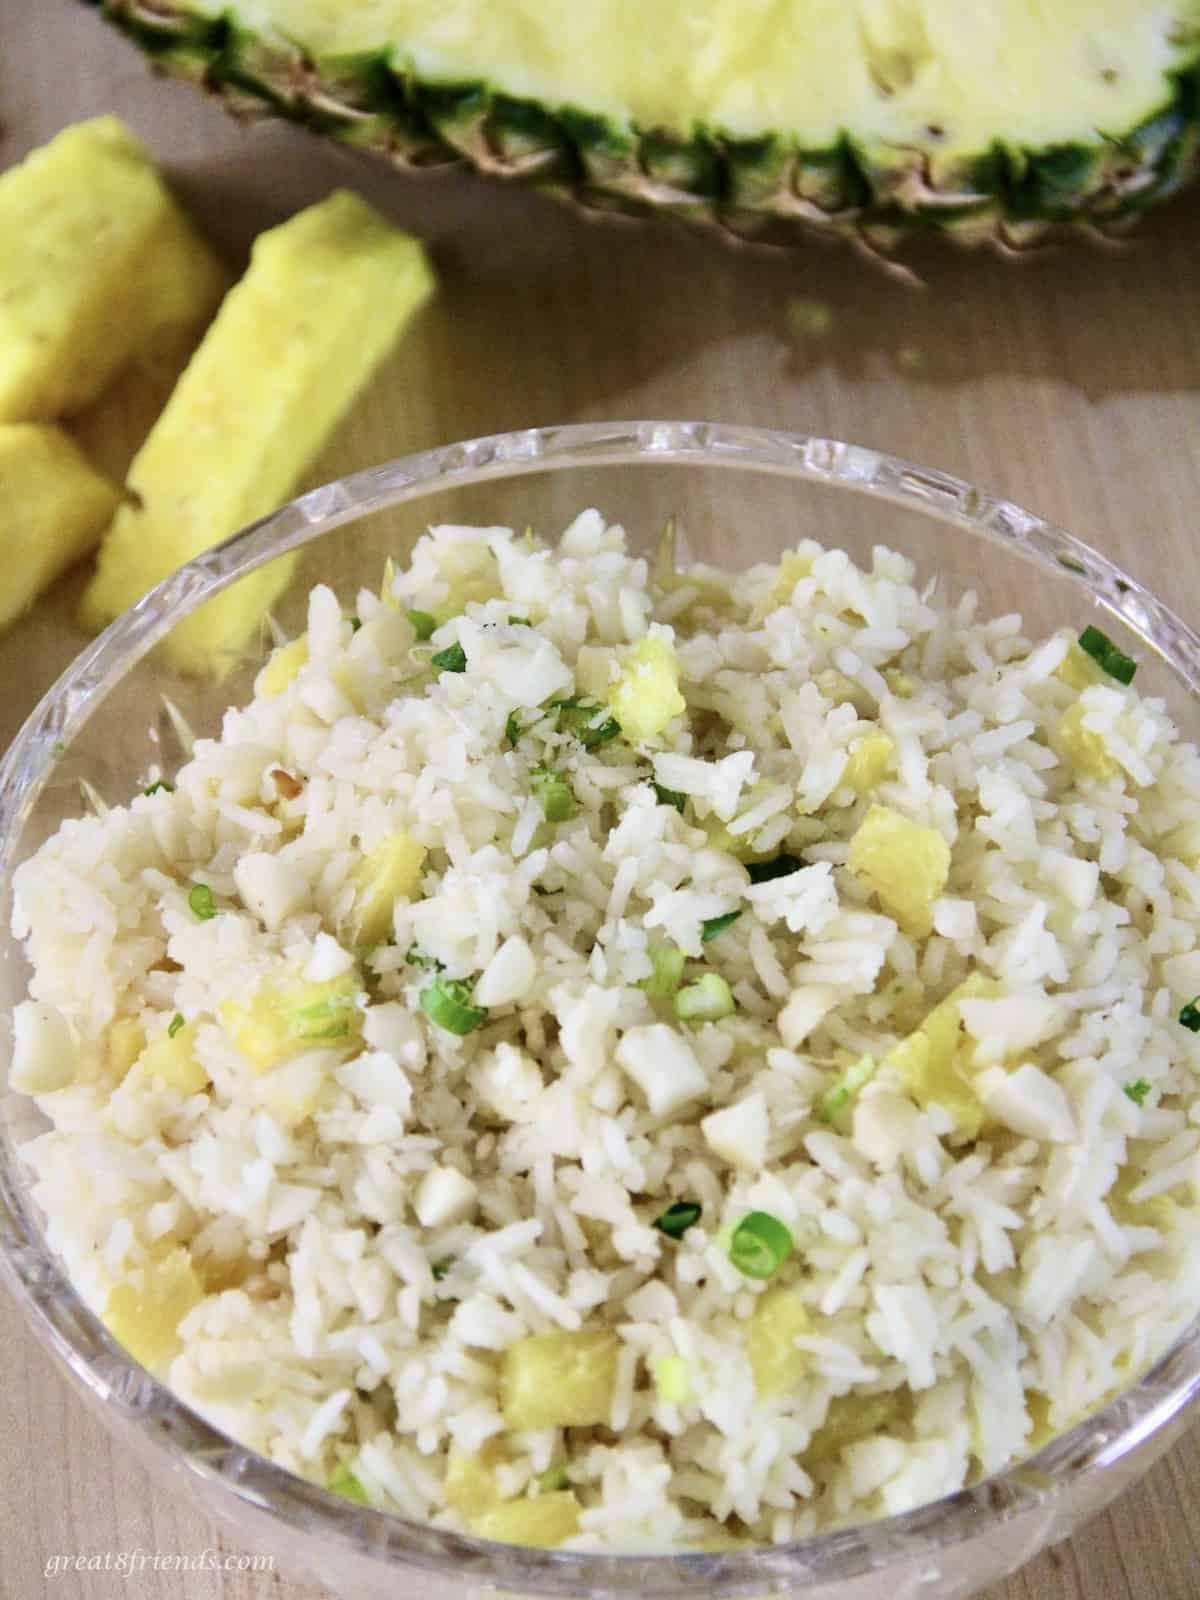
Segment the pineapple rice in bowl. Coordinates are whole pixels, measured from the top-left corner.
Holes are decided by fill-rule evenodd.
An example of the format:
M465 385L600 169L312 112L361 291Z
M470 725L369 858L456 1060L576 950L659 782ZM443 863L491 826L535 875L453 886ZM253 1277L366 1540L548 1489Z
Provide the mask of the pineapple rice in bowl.
M632 554L621 529L587 510L547 543L500 526L436 525L379 588L311 590L301 635L275 649L247 701L129 803L65 822L14 875L14 925L31 962L30 997L17 1008L11 1086L34 1095L52 1129L21 1145L49 1244L108 1331L218 1433L342 1497L456 1534L576 1552L805 1548L831 1530L905 1514L999 1475L1135 1381L1194 1319L1200 1294L1195 931L1199 759L1159 702L1128 684L1131 657L1095 628L1026 636L1017 617L988 618L973 594L946 594L883 543L857 562L792 528L783 559L730 574Z

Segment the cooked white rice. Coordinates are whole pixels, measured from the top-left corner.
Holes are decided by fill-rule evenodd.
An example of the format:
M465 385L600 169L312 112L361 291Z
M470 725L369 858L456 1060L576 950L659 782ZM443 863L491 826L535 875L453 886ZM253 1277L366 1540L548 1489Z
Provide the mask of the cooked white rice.
M357 596L358 629L327 587L311 593L305 663L276 695L291 653L162 790L65 825L17 874L15 924L34 969L17 1021L13 1084L34 1094L53 1129L24 1146L51 1241L89 1303L201 1413L286 1468L446 1526L524 1537L482 1508L553 1493L572 1549L785 1540L921 1504L1004 1467L1129 1383L1195 1313L1200 1300L1200 1040L1176 1019L1200 985L1200 759L1157 703L1081 666L1067 632L1031 645L1014 616L978 621L973 594L952 605L916 587L910 562L879 547L868 571L808 541L782 567L672 575L628 555L623 532L588 510L552 550L500 528L435 528L385 598ZM509 1426L498 1379L506 1350L532 1333L601 1329L616 1335L604 1422L566 1428ZM603 696L647 629L676 651L687 710L639 745L622 734L588 751L548 703L573 693ZM869 873L848 868L849 840L876 805L935 832L951 849L927 934L901 931ZM263 1072L235 1045L230 1012L282 983L343 986L353 1012ZM981 1124L973 1134L893 1050L970 974L988 980L952 1022L954 1074ZM394 905L390 938L367 955L353 945L363 856L402 831L426 849L417 886ZM643 988L655 946L728 983L737 1011L715 1022L684 1022ZM782 1288L805 1315L783 1392L757 1393L749 1332L760 1296ZM785 1224L795 1248L769 1281L746 1276L731 1259L731 1229L754 1210ZM434 980L466 979L487 1020L461 1039L424 1015L418 997ZM129 1057L182 1019L203 1087L192 1093ZM536 767L568 782L575 814L544 821ZM482 1498L445 1490L446 1468L480 1454ZM801 869L753 884L741 861L800 855ZM678 1242L652 1225L677 1200L702 1209ZM883 733L884 772L864 777L852 754ZM428 644L416 642L408 607L446 617ZM828 1098L864 1055L878 1068L858 1090ZM466 671L430 671L429 656L458 642ZM900 849L918 895L924 869L910 839ZM212 890L216 916L189 908L194 884ZM708 943L701 925L732 910L742 915Z

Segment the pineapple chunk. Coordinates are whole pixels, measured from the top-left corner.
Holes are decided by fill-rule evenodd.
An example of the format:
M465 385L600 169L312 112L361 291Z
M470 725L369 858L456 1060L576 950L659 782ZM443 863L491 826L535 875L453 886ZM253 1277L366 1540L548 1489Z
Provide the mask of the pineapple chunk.
M0 504L4 509L0 528L0 553L5 579L0 596L0 628L7 626L26 610L47 586L97 543L119 504L119 492L93 469L66 433L48 424L0 424Z
M574 1493L568 1490L541 1495L536 1498L510 1501L493 1507L474 1519L473 1530L480 1537L508 1544L553 1548L578 1533L581 1507Z
M369 946L384 942L392 933L393 906L397 900L410 898L419 884L426 849L405 831L399 830L386 838L364 857L353 875L358 888L353 915L353 936L356 944Z
M233 1043L257 1075L268 1071L285 1061L323 1043L336 1043L360 1035L364 1017L356 1002L361 985L357 972L351 972L323 982L300 981L283 987L264 985L249 1003L226 1002L221 1008L221 1017Z
M785 551L776 570L776 576L771 588L756 604L748 619L751 625L758 625L773 611L790 604L796 584L802 579L811 575L813 563L811 558L796 551Z
M491 1438L475 1453L452 1450L449 1457L444 1482L444 1493L447 1505L471 1520L504 1502L496 1481L495 1468L504 1458L504 1448L500 1441Z
M883 674L891 694L898 699L910 699L915 695L916 686L913 679L901 669L895 668L886 668Z
M863 738L850 754L843 773L842 782L852 788L860 795L866 795L879 784L894 765L895 743L886 733L876 732Z
M123 482L134 457L166 403L232 280L230 272L200 235L182 209L172 202L139 273L141 331L132 358L96 400L72 417L69 430L91 460L115 482Z
M627 738L639 742L661 733L671 720L685 711L686 703L678 688L679 668L675 653L670 643L659 635L649 635L632 648L624 658L619 678L608 689L608 703Z
M309 1053L274 1068L261 1078L256 1098L284 1128L296 1128L316 1111L326 1079L325 1065L319 1056Z
M918 824L890 808L873 803L850 841L847 865L876 895L884 911L895 919L905 933L918 938L927 936L932 928L932 905L946 886L950 862L950 847L936 829Z
M1057 753L1080 774L1105 781L1120 777L1122 768L1109 753L1102 735L1084 726L1085 708L1078 700L1062 714L1052 737L1052 742Z
M1072 641L1063 660L1056 670L1056 675L1064 682L1079 692L1101 681L1102 673L1097 663L1081 647L1076 641Z
M998 983L976 972L950 992L927 1016L921 1026L888 1053L883 1064L895 1068L911 1098L922 1107L934 1102L947 1109L960 1132L971 1139L977 1136L984 1121L984 1108L973 1084L973 1047L963 1031L959 1003L964 999L993 998L1001 991Z
M116 117L105 116L70 127L0 178L0 236L8 242L0 260L0 422L47 419L82 408L97 396L132 356L144 328L143 266L173 205L146 151Z
M340 191L257 239L246 277L231 291L129 472L129 485L138 498L120 510L101 551L98 571L84 598L85 621L97 628L127 607L171 570L270 510L285 498L393 341L431 291L432 279L420 244L391 227L357 196ZM297 559L291 554L252 574L186 619L165 642L169 661L183 671L222 676L235 664L267 608L289 582Z
M519 1339L503 1353L500 1375L501 1408L507 1425L518 1430L560 1426L589 1426L608 1422L616 1377L619 1342L615 1334L607 1330L555 1332Z
M1162 856L1174 856L1194 869L1200 862L1200 820L1191 820L1178 825L1161 842L1160 852Z
M911 1406L911 1399L904 1390L863 1397L852 1393L836 1398L830 1404L823 1425L815 1432L803 1457L803 1462L819 1464L840 1453L846 1446L890 1428L906 1420Z
M177 1029L173 1035L168 1029L163 1029L148 1043L137 1058L136 1066L145 1076L158 1078L184 1094L196 1094L206 1088L210 1081L208 1073L196 1057L194 1048L198 1024L192 1021Z
M808 1370L809 1356L795 1345L795 1336L809 1332L810 1319L800 1294L794 1288L769 1289L759 1297L747 1329L747 1347L757 1394L764 1399L795 1387Z
M145 1047L146 1039L144 1028L138 1020L129 1018L118 1018L109 1027L106 1044L107 1063L112 1076L117 1082L122 1081Z
M308 643L306 633L276 649L258 675L255 686L257 692L262 698L275 699L282 695L288 686L298 675L308 661Z
M112 1286L101 1318L111 1334L147 1369L161 1377L180 1347L177 1331L179 1323L205 1297L201 1281L185 1248L178 1246L149 1261L130 1278Z

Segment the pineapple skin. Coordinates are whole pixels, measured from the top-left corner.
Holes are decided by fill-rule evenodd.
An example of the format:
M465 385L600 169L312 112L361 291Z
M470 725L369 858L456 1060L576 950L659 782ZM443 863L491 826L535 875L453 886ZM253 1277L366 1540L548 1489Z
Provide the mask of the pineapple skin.
M741 139L702 125L687 136L625 124L572 106L554 107L502 93L484 81L433 85L393 71L384 51L313 61L299 47L248 28L232 10L215 19L196 15L178 0L84 0L130 37L160 68L219 93L235 115L285 117L322 135L379 152L398 167L464 164L492 176L566 193L588 209L637 214L664 213L711 225L749 242L788 246L811 232L840 234L873 253L889 254L916 233L942 232L965 245L991 245L1006 253L1035 244L1066 226L1118 232L1200 174L1200 48L1172 75L1161 105L1128 131L1106 130L1103 140L1025 148L996 143L931 178L931 150L866 145L844 135L826 148L801 148L784 134Z
M387 350L432 289L432 275L418 242L390 226L355 194L339 191L256 240L248 273L229 294L129 471L130 501L122 506L102 547L97 572L83 599L83 621L92 629L103 625L179 566L271 511L284 500ZM290 581L296 558L286 555L255 571L184 619L163 643L167 659L183 673L223 677L236 665L260 627L262 615Z

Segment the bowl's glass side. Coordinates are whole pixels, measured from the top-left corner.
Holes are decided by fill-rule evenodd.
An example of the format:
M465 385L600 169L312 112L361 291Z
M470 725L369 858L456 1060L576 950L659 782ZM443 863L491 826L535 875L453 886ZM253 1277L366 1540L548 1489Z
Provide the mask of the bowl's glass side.
M11 870L91 794L122 801L156 769L169 773L185 755L184 723L202 735L218 732L223 706L242 697L269 641L214 687L172 679L152 649L182 615L244 573L289 549L309 547L296 583L277 610L285 628L302 626L303 596L314 581L329 582L348 599L362 586L377 587L385 554L402 563L415 537L432 521L527 524L552 537L587 503L626 523L633 547L649 553L668 514L679 522L683 556L733 568L777 555L805 535L843 546L868 565L874 544L887 543L913 557L921 574L957 592L974 586L984 615L1021 608L1033 633L1085 621L1098 603L1117 642L1146 655L1138 687L1166 698L1187 733L1199 733L1200 638L1101 556L1025 512L942 475L863 449L829 441L700 423L649 422L534 430L429 451L316 490L175 574L92 644L40 704L0 766L0 910L9 925ZM40 1333L109 1422L250 1544L274 1551L282 1567L343 1595L393 1595L398 1566L420 1568L422 1586L436 1597L493 1589L519 1593L688 1596L789 1591L817 1600L905 1600L922 1594L956 1600L997 1579L1108 1503L1167 1446L1186 1402L1200 1389L1200 1327L1194 1326L1143 1380L1111 1405L1009 1473L922 1510L784 1548L679 1557L603 1557L514 1550L487 1545L361 1509L282 1471L212 1428L155 1382L114 1343L67 1283L44 1242L14 1147L36 1129L36 1113L24 1098L8 1094L0 1105L0 1264ZM0 1003L10 1012L28 978L20 949L0 938Z

